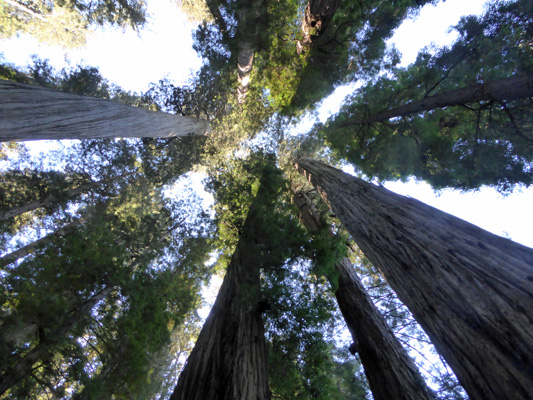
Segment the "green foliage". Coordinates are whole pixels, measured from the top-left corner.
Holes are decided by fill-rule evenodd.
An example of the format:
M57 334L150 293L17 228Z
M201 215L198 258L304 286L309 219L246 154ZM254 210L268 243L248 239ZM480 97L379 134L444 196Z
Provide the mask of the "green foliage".
M333 338L338 321L335 312L335 301L325 280L313 274L311 265L301 259L286 264L280 269L265 272L263 276L263 296L269 299L271 307L266 314L267 335L269 354L269 373L271 390L275 399L366 399L364 388L360 380L356 378L356 372L359 368L358 363L337 347Z
M195 23L200 23L204 21L209 22L213 22L213 17L210 12L205 1L203 0L175 0L177 4L180 9L187 17L190 22Z
M337 116L320 129L328 144L337 152L338 156L347 159L368 176L380 179L405 179L410 176L426 180L435 188L454 187L464 189L474 189L484 185L493 185L506 192L517 184L530 185L533 181L530 164L533 159L533 139L529 133L531 123L529 99L493 102L486 102L429 111L415 115L372 124L356 124L365 118L412 101L420 100L429 95L443 93L463 87L531 71L533 66L530 46L526 45L533 31L531 16L533 12L530 1L494 2L484 16L463 18L456 28L460 36L452 47L442 49L432 56L428 51L420 53L415 63L404 69L393 69L393 76L385 76L356 91Z
M65 0L54 2L9 0L0 2L0 37L7 38L27 33L33 36L39 41L52 45L60 45L66 48L79 47L85 45L86 39L90 32L90 24L97 24L102 25L107 23L123 27L130 26L134 29L140 28L146 21L144 0L127 0L123 1L107 0L90 1L82 0Z
M143 180L137 180L122 190L117 197L89 211L84 226L37 251L3 276L1 353L3 369L17 364L28 351L49 346L42 354L39 368L10 390L6 398L19 398L22 392L31 397L47 390L39 386L39 381L56 382L57 390L72 390L82 398L110 398L132 392L144 393L154 355L170 341L170 330L183 324L187 315L198 306L200 285L208 277L209 271L205 264L209 248L205 230L210 226L204 222L196 221L205 229L186 226L183 216L191 209L183 204L169 208L166 201ZM94 305L90 300L102 292L107 294ZM180 211L181 215L174 214L173 208ZM90 304L90 309L84 310L85 304Z

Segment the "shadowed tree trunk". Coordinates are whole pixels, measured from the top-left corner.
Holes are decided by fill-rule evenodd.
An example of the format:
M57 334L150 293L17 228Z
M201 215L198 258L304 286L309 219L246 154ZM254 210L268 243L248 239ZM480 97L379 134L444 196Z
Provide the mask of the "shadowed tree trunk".
M83 217L70 222L57 230L20 248L12 252L0 257L0 270L6 266L32 253L39 248L52 242L55 238L63 236L71 232L83 223L88 217Z
M136 174L138 172L134 172L114 177L108 179L104 179L96 182L92 181L66 191L60 195L52 194L44 198L35 200L20 206L10 208L4 211L0 211L0 220L6 220L39 208L47 207L59 201L67 201L75 197L99 186L119 180Z
M50 89L8 81L0 80L0 141L18 141L48 139L73 139L131 137L171 137L206 134L209 129L208 122L201 119L168 114L125 105L114 101L66 93Z
M337 9L340 4L341 0L310 0L307 4L302 22L301 31L303 35L303 40L297 42L297 52L300 54L308 50L312 44L314 39L316 39L326 31L329 24L333 18Z
M354 342L355 347L360 356L373 396L375 400L408 400L421 399L430 400L434 398L414 363L396 337L362 285L349 259L345 257L335 264L335 269L338 274L338 289L334 292L338 303ZM325 227L325 222L308 197L300 191L293 196L294 202L299 208L300 218L308 231L312 234Z
M386 120L395 117L400 117L444 107L464 105L470 103L485 101L510 100L523 98L527 98L533 96L533 73L529 73L489 82L455 90L448 92L426 97L422 100L416 102L412 102L394 109L382 112L361 120L353 122L348 122L340 126L345 126L369 124Z
M261 257L255 240L254 223L265 210L252 206L213 307L180 376L176 387L170 399L175 400L242 400L246 399L263 400L269 399L266 352L264 329L260 307L261 297L259 268ZM258 198L266 188L260 187Z
M297 169L311 182L348 230L365 255L380 271L426 332L441 355L446 359L472 400L530 399L533 392L533 274L533 250L485 231L475 226L411 198L407 198L361 180L320 162L306 159L296 163Z
M104 289L85 302L64 319L60 327L46 336L39 339L39 342L33 349L23 356L11 362L9 366L2 366L3 373L0 377L0 396L22 379L29 375L35 363L48 357L58 341L65 337L87 313L91 311L98 302L102 300L112 291L111 287Z

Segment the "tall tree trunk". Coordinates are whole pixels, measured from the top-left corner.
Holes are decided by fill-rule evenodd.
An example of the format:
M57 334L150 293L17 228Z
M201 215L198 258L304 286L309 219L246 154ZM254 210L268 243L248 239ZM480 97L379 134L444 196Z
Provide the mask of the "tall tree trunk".
M261 15L265 12L263 0L244 1L236 11L237 27L237 31L235 36L237 53L237 65L238 79L237 98L238 104L243 104L246 98L252 70L256 48L256 44L258 33L260 26Z
M194 347L179 378L176 388L170 398L172 400L242 400L246 399L263 400L269 399L269 395L264 330L260 306L261 297L259 267L261 263L260 254L254 239L254 222L265 211L253 206L250 210L241 235L214 305L201 331ZM258 196L266 189L260 188Z
M338 288L335 293L338 304L354 341L355 347L360 356L373 396L375 400L407 400L422 399L429 400L434 398L413 361L398 340L373 302L361 283L349 259L345 257L335 264L335 269L338 274ZM298 206L301 220L308 231L312 234L325 227L325 223L309 198L301 192L294 195L294 202Z
M125 137L171 137L191 135L205 135L209 128L207 121L199 119L162 113L125 105L114 101L65 93L55 90L8 81L0 80L0 141L16 141L50 139L75 139Z
M69 223L57 230L18 249L1 257L0 258L0 270L6 266L32 253L39 248L46 245L52 242L55 238L63 236L71 232L84 222L87 218L79 218Z
M528 74L518 75L503 79L488 82L427 97L422 100L404 105L391 110L382 112L358 121L345 123L342 126L369 124L386 120L395 117L401 117L425 111L451 106L465 105L465 104L483 101L511 100L515 99L526 98L533 96L533 72Z
M75 188L69 189L60 195L52 194L42 199L35 200L20 206L10 208L4 211L0 211L0 221L4 221L22 214L44 207L48 207L54 203L62 200L66 201L97 187L103 185L123 179L136 174L138 172L131 172L130 174L118 175L108 179L102 179L101 181L93 182L89 182Z
M0 396L22 379L29 375L35 363L46 358L54 348L57 342L71 331L82 318L89 312L90 312L97 303L102 300L112 291L112 286L104 289L85 302L68 316L64 320L59 328L53 332L48 334L45 338L40 338L40 342L29 352L23 356L12 362L10 366L2 366L3 372L0 378Z
M40 208L47 207L60 200L69 200L75 197L99 186L119 180L136 174L136 172L126 174L113 177L108 179L104 179L96 182L92 181L75 188L70 189L61 194L60 196L56 194L52 194L44 198L33 201L20 206L12 207L4 211L0 211L0 221L9 219L34 210Z
M533 250L485 231L460 219L435 209L416 200L404 197L351 176L320 162L306 159L298 162L295 166L318 190L322 197L340 219L369 260L378 268L429 336L437 349L454 371L462 385L473 400L531 399L533 392L533 259Z

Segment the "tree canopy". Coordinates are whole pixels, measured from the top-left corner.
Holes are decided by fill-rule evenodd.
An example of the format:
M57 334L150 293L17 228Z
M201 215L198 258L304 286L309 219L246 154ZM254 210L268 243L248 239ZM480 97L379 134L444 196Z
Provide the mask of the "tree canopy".
M30 139L16 123L40 133L42 139L57 139L50 131L78 140L56 143L57 149L37 156L26 143L0 142L0 399L77 399L341 399L398 398L445 399L519 398L527 391L522 379L527 366L530 282L526 260L533 259L532 251L398 196L323 164L350 168L366 180L424 179L436 189L475 190L486 184L506 193L533 184L532 81L533 6L526 0L492 1L481 16L464 16L455 28L459 37L448 47L422 49L413 65L397 67L401 55L386 43L401 23L437 1L236 0L177 1L195 24L194 47L204 64L182 85L163 77L142 94L130 93L105 80L97 68L84 66L58 71L37 56L26 71L5 63L0 68L0 138ZM144 2L118 1L33 3L5 0L0 5L0 34L7 38L23 31L62 45L80 44L93 23L141 28L146 19ZM336 114L302 134L292 132L338 85L359 84ZM163 134L154 120L185 121L205 126L201 135ZM206 287L215 280L223 281L208 318L200 318ZM50 123L50 101L35 100L34 93L45 93L54 101L57 119ZM207 191L200 197L189 183L200 174ZM486 345L486 363L474 353ZM510 365L522 371L509 379ZM22 87L16 102L8 96ZM486 260L484 270L474 260ZM515 339L521 350L511 349Z

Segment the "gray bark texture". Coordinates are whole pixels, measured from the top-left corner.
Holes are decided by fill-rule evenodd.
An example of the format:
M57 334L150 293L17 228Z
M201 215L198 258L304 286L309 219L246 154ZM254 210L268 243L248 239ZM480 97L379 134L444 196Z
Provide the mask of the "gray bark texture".
M262 211L252 206L214 305L197 339L195 346L186 363L170 400L242 400L246 399L261 400L269 400L266 348L263 323L259 305L261 298L259 266L261 262L254 239L254 219L260 217Z
M472 400L533 399L533 250L485 231L469 223L413 199L404 197L352 176L318 161L304 159L295 164L299 171L311 182L348 230L368 259L377 267L429 336L439 353L445 358Z
M375 400L411 400L418 399L431 400L435 398L428 388L413 361L396 337L362 285L349 259L345 257L335 264L335 269L338 274L338 288L335 292L335 296L348 328L354 341L355 347L360 356L373 396ZM311 234L324 227L325 223L311 201L303 192L294 194L294 203L298 206L301 220L306 228Z
M0 141L12 141L101 138L126 137L172 137L192 135L204 135L210 130L206 120L168 114L125 105L114 101L66 93L50 89L8 81L0 80Z
M476 102L485 101L511 100L515 99L526 98L533 96L533 73L518 75L496 81L492 81L427 97L422 100L404 105L391 110L382 112L356 122L348 122L341 126L369 124L386 120L395 117L402 117L421 112L445 107L463 105Z
M48 334L46 338L40 338L40 342L30 351L24 355L17 357L7 365L1 366L2 373L0 376L0 396L24 378L30 375L34 364L48 357L58 341L70 332L82 318L93 309L96 304L102 300L112 291L111 287L104 289L85 302L65 317L63 322L57 330Z

